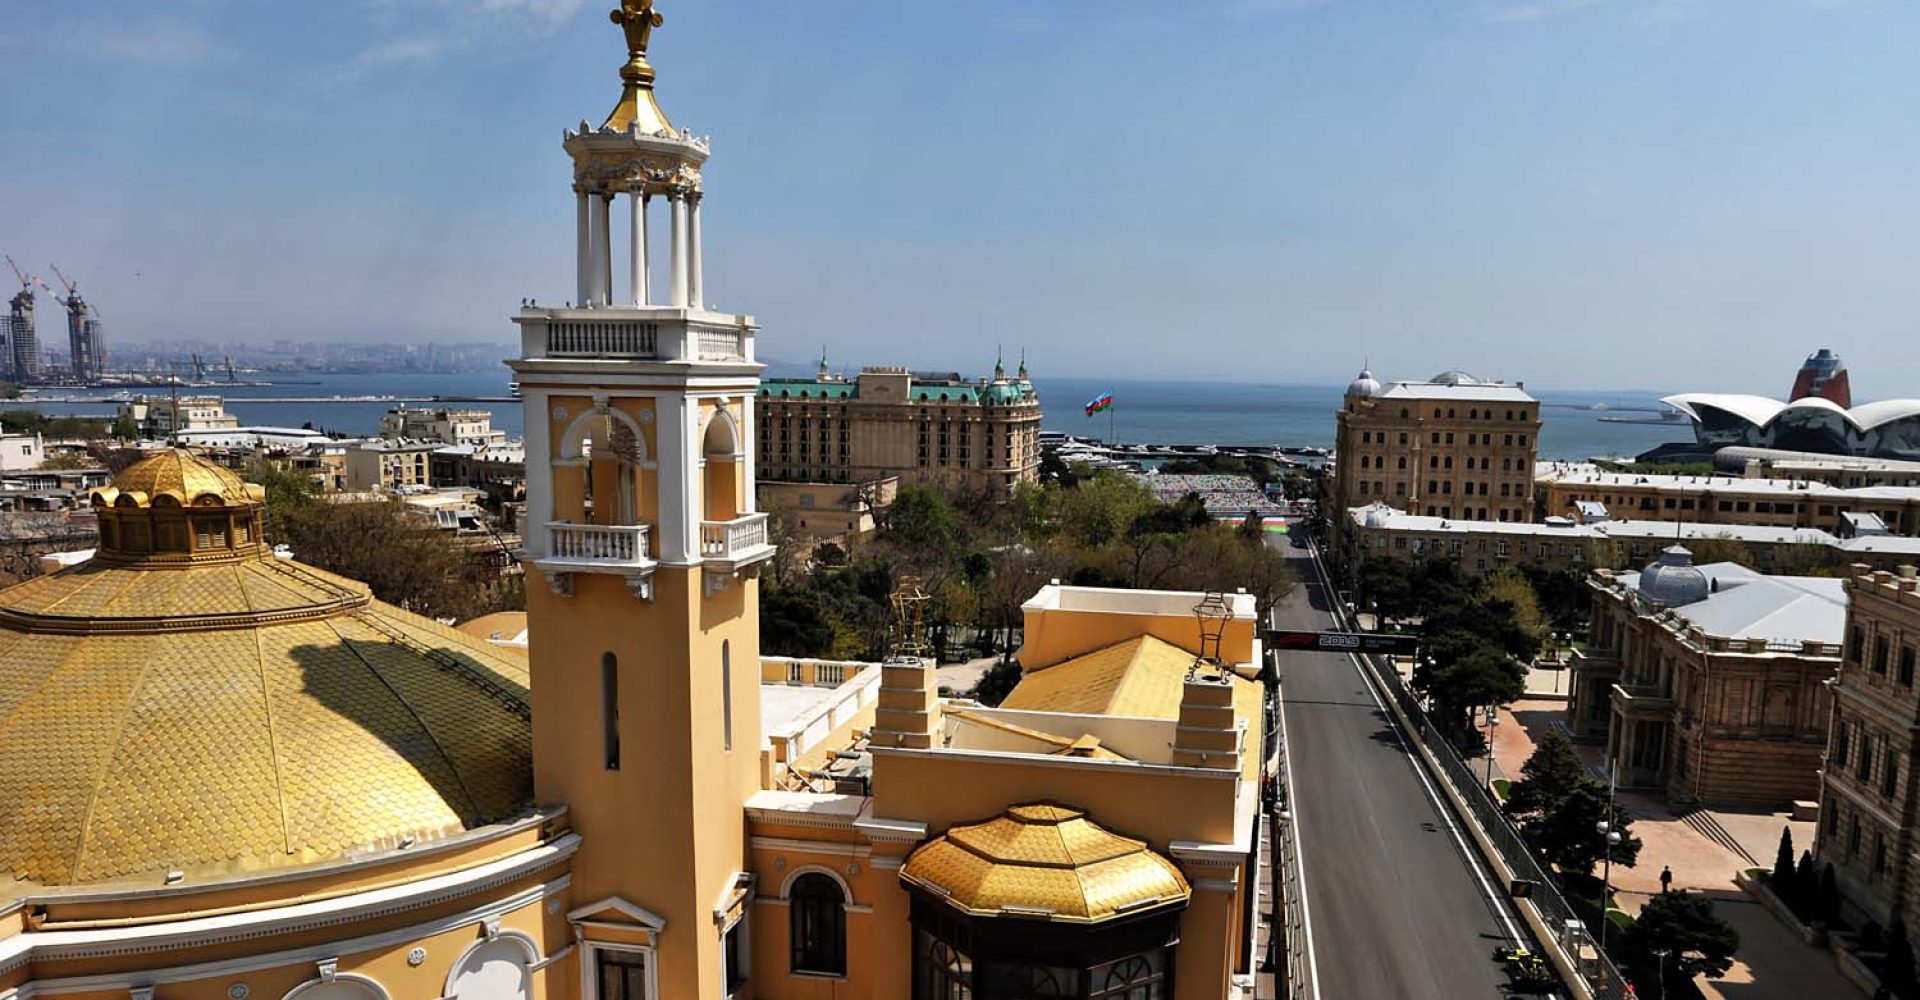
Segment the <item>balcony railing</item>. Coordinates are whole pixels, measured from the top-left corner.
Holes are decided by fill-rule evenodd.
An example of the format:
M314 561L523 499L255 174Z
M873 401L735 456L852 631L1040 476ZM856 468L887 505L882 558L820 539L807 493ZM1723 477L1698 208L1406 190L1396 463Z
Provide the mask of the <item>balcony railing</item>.
M548 524L549 554L546 561L587 570L602 569L617 571L648 568L654 563L648 553L649 525L593 525L556 522Z
M727 521L702 521L700 536L700 554L703 559L723 564L730 569L753 563L771 557L773 549L769 541L767 513L755 513Z
M609 357L654 358L658 352L659 327L657 323L617 320L565 320L551 323L547 330L547 353L555 357Z
M1623 715L1638 718L1654 718L1665 719L1671 715L1674 703L1671 694L1654 685L1616 683L1612 690L1612 701L1615 710Z

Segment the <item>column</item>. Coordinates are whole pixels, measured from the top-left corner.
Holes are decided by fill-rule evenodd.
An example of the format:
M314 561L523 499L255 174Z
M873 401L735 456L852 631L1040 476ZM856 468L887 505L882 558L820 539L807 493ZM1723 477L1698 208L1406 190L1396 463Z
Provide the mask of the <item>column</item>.
M697 191L690 194L688 203L689 225L689 304L695 308L705 308L703 273L703 262L700 211L703 195Z
M647 197L641 190L629 192L630 213L631 261L631 278L632 304L637 307L648 305L650 275L649 271L647 229Z
M585 290L582 305L593 307L606 304L601 282L605 271L604 258L607 248L606 228L608 217L603 194L591 193L587 197L588 246L585 272L582 279Z
M589 195L583 191L577 191L577 290L575 304L584 308L590 296L590 280L592 272L591 254Z
M684 308L688 303L688 215L686 193L676 190L670 195L671 205L671 236L670 305Z
M603 306L611 306L613 301L613 264L611 248L611 211L615 195L609 194L601 196L598 207L600 240L598 249L600 264L598 279L598 303Z

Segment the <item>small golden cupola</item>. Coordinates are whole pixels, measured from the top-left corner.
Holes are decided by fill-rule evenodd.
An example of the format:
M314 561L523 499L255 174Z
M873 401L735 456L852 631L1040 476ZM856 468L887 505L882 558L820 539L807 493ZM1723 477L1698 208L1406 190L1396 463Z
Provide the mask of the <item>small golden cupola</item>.
M244 482L238 474L175 448L135 462L116 476L111 485L93 490L90 501L99 519L101 542L95 558L105 563L188 564L255 557L262 553L260 514L266 496L262 487Z

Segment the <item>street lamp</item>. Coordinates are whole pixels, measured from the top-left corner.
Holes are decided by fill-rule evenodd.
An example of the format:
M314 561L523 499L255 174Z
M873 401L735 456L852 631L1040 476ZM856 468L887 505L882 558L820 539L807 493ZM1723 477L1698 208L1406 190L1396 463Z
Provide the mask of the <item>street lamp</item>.
M1622 834L1614 828L1611 821L1614 817L1614 796L1617 779L1617 770L1612 761L1609 761L1609 777L1607 807L1603 819L1596 823L1596 831L1604 840L1603 883L1599 900L1600 927L1599 932L1599 948L1603 957L1608 924L1607 901L1610 894L1610 874L1612 849L1622 841Z
M1671 949L1661 948L1652 950L1657 959L1657 982L1658 990L1657 995L1660 1000L1665 1000L1664 973L1664 964L1667 957L1672 954Z
M1498 709L1497 705L1488 705L1487 710L1487 720L1485 741L1486 745L1486 774L1484 783L1490 787L1491 777L1494 761L1494 730L1500 723L1497 713Z

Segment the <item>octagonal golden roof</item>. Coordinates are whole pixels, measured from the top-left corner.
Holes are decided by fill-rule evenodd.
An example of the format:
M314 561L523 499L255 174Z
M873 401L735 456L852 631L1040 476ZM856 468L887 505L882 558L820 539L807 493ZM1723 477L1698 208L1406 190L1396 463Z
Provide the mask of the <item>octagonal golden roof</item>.
M1190 886L1174 864L1141 841L1117 835L1088 820L1082 811L1050 803L1015 806L1000 816L980 824L952 827L947 833L917 848L902 867L901 880L943 899L960 910L978 916L1042 917L1065 922L1093 923L1164 906L1183 905L1191 896Z
M110 504L122 495L131 495L143 505L159 495L170 495L188 506L207 497L214 497L227 504L257 503L264 500L264 490L256 485L246 483L237 473L180 449L167 449L127 467L114 477L110 486L93 491L97 500Z

